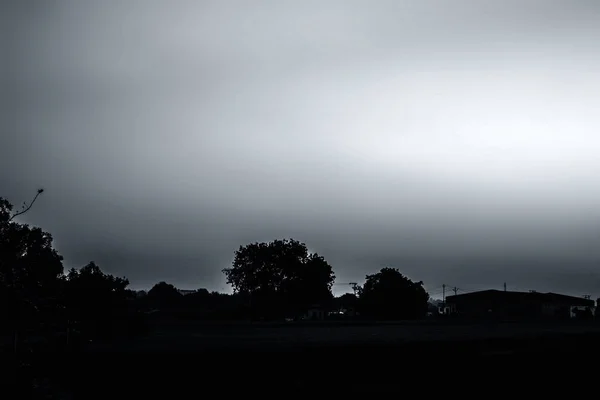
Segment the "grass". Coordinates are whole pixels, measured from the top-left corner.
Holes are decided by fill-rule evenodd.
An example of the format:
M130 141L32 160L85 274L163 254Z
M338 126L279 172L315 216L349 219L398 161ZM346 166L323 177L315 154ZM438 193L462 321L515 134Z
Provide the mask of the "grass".
M548 383L559 370L561 382L568 382L564 375L575 370L581 380L585 371L580 365L584 361L600 357L600 330L598 325L578 323L557 325L507 323L487 326L472 324L399 324L347 325L341 324L299 324L284 327L267 324L195 325L186 329L166 325L145 337L90 353L40 354L18 361L27 364L10 382L21 382L22 388L34 382L45 391L82 398L152 397L163 396L170 398L207 396L212 393L278 394L302 391L317 393L333 390L337 393L390 390L402 393L436 371L435 382L460 374L460 379L452 385L467 391L474 375L483 373L499 382L491 372L495 368L502 368L502 385L516 385L517 380L532 373L541 374ZM420 335L425 332L433 333L428 338Z

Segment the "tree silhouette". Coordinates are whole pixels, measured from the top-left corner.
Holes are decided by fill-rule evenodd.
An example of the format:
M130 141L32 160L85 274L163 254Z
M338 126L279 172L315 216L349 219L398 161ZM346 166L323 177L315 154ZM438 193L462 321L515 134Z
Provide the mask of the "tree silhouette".
M357 296L352 293L345 293L339 297L335 298L335 305L337 309L355 309L357 305L358 301L358 300Z
M123 321L127 308L127 301L129 294L126 289L129 283L126 278L121 278L106 274L92 261L79 270L71 269L66 277L65 290L65 297L69 321L78 324L85 334L95 337L108 335L114 333L115 321Z
M3 300L0 306L4 326L13 329L16 339L18 331L28 328L50 318L58 312L59 306L58 300L63 269L62 258L53 247L53 239L51 235L39 228L15 222L14 217L23 213L30 209L38 195L21 213L12 214L13 205L4 198L0 198L0 294Z
M160 308L171 308L179 305L182 298L182 296L174 285L162 281L154 285L148 293L147 295L147 299L153 307Z
M227 283L233 286L234 292L247 298L252 309L259 313L261 317L280 317L284 314L299 314L313 304L322 304L330 301L332 297L331 288L335 278L332 268L321 256L315 253L310 254L305 244L292 239L283 239L265 243L252 243L241 247L236 251L232 267L223 270L227 278Z
M204 288L201 288L190 294L183 296L181 302L182 306L185 310L185 317L203 320L226 320L237 319L243 316L243 303L241 306L237 301L239 296L220 293L215 291L211 292Z
M384 319L415 319L420 318L426 315L429 296L423 286L423 282L414 282L400 273L397 269L391 268L383 268L378 273L366 276L366 281L362 289L360 297L360 306L362 314L371 318Z

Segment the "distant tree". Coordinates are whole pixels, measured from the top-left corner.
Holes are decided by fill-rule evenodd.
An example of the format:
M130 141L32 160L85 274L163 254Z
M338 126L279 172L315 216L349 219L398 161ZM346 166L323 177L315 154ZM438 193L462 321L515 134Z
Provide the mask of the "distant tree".
M153 286L147 295L147 299L153 307L162 308L171 308L179 305L182 298L183 297L176 287L163 281L161 281Z
M208 296L212 293L207 289L205 288L199 288L201 289L197 289L193 294L193 295L200 296ZM215 293L217 292L212 292Z
M251 308L259 313L261 317L278 316L291 313L296 314L301 312L313 304L322 304L328 302L332 299L331 288L335 278L332 268L323 257L315 253L310 254L305 244L292 239L286 239L263 243L252 243L241 247L236 251L232 267L223 270L227 278L227 283L232 285L235 293L248 298Z
M383 268L378 273L366 276L366 280L360 296L360 306L362 314L369 317L380 319L416 319L425 316L428 308L428 302L429 296L423 286L423 282L414 282L400 273L397 269L391 268Z
M352 293L347 293L335 298L335 300L334 301L337 309L353 309L357 306L358 300L357 296Z
M129 283L128 279L116 277L105 273L92 261L79 270L71 269L67 274L65 286L65 295L68 317L71 324L77 323L85 333L94 336L114 333L112 329L113 322L123 319L127 311L127 303L130 293L126 289Z
M337 312L331 316L337 319L342 318L357 317L358 301L358 297L353 293L347 293L333 299L333 305L332 309Z
M430 313L435 316L437 316L439 313L439 305L437 301L433 301L429 300L427 305L428 309L428 313Z
M206 289L202 288L197 290L193 293L183 296L181 303L187 317L198 319L235 319L237 309L234 297L230 295L216 292L217 291L210 292Z

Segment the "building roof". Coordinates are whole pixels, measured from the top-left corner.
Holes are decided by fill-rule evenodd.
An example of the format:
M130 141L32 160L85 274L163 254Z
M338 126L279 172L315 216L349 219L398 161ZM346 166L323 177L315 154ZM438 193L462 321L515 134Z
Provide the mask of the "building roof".
M547 293L531 292L504 291L500 290L492 289L488 290L473 292L450 296L446 296L446 302L450 302L480 298L487 298L521 300L533 300L545 303L559 303L573 305L590 306L594 306L595 304L593 300L581 297L571 296L549 292Z

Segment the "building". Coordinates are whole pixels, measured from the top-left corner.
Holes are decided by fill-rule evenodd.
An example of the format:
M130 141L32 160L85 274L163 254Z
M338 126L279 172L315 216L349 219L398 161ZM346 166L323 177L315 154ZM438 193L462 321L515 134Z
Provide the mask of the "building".
M565 319L593 315L595 310L595 302L587 298L570 296L553 293L523 292L492 290L486 290L451 296L446 297L446 303L454 313L465 317L501 319L523 319L554 318Z
M319 305L313 305L309 308L308 308L303 317L303 319L308 320L323 320L325 317L325 310Z

